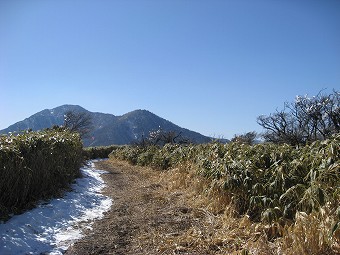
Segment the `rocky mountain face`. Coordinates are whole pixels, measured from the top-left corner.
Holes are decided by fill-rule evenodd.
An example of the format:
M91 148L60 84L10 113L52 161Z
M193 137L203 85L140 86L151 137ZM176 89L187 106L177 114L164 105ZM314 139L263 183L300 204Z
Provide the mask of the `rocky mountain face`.
M136 110L125 114L121 116L117 116L110 114L91 112L77 105L64 105L51 109L46 109L31 116L22 121L16 123L3 130L0 130L0 134L6 134L9 132L19 132L23 130L31 129L34 131L52 127L54 125L63 125L64 121L64 116L66 112L71 111L78 113L81 112L86 112L92 117L93 128L88 137L83 139L84 145L87 146L102 146L116 144L120 145L125 144L129 144L144 137L147 137L151 131L155 131L161 128L163 131L174 131L181 134L184 137L195 143L203 143L211 141L211 138L202 135L198 133L178 126L169 121L162 118L146 110Z

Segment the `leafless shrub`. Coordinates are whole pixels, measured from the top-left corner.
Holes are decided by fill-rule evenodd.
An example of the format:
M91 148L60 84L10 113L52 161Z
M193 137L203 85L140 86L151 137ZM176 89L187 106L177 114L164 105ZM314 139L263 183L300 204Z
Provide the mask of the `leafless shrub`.
M305 144L306 142L318 140L324 140L330 137L334 134L340 132L340 92L333 90L333 93L328 94L322 94L320 91L317 96L309 97L307 95L303 96L297 96L294 102L284 104L284 109L271 114L268 116L262 115L257 118L257 123L265 129L263 136L266 141L277 143L288 143L292 145Z
M76 132L79 133L82 138L86 137L88 134L92 129L92 119L89 113L85 112L79 112L69 111L65 113L64 118L64 127L68 129L72 132Z

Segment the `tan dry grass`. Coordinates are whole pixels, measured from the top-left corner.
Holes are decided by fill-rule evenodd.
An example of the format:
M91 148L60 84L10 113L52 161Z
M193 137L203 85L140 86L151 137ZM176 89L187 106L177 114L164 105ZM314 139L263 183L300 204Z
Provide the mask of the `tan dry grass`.
M162 181L167 187L170 192L174 190L180 190L187 195L187 204L196 210L204 212L204 216L200 218L200 224L195 225L186 232L182 233L178 236L177 240L188 240L187 243L192 243L204 249L215 247L216 251L214 254L283 254L291 255L296 254L340 254L340 230L336 231L332 237L331 230L334 223L334 212L330 213L330 208L324 207L318 212L314 212L309 215L298 213L296 223L289 226L283 227L278 224L267 225L250 221L248 216L238 217L231 203L231 197L218 187L219 185L210 186L210 181L197 175L191 165L187 165L162 173ZM277 238L270 241L274 236L282 236L281 238Z
M335 222L331 212L329 206L325 206L318 212L314 212L308 215L304 213L297 213L295 224L285 229L285 233L280 244L280 248L287 254L301 254L305 255L310 254L340 254L340 232L339 230L332 234L331 229Z
M176 244L179 243L186 244L186 247L194 246L200 250L211 251L211 254L246 254L248 241L252 243L261 241L261 246L265 252L254 252L251 254L271 254L261 240L264 239L264 228L260 229L258 224L252 223L247 216L239 218L236 213L231 202L231 197L218 187L220 185L208 186L211 182L204 178L197 176L194 169L189 164L175 169L170 170L161 174L161 183L166 186L169 192L180 191L186 195L186 203L189 208L194 208L193 213L197 220L187 231L178 234L176 238L172 238L171 242Z

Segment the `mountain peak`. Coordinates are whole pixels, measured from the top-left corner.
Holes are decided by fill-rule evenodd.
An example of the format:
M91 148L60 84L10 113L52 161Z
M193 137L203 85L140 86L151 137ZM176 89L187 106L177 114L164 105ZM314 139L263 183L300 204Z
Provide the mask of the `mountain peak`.
M183 136L187 137L194 142L201 143L210 141L210 138L189 130L180 127L162 118L147 110L141 109L135 110L120 116L115 116L111 114L107 114L95 112L91 112L78 105L72 105L66 104L50 109L46 109L31 116L10 126L6 129L0 131L0 133L5 134L9 132L18 132L24 130L31 129L35 131L51 127L54 125L63 125L64 119L64 115L67 111L86 112L91 116L93 124L93 130L90 135L90 138L85 138L83 141L85 146L101 146L115 144L129 144L135 140L147 135L151 132L161 128L166 131L172 131L181 132Z
M147 114L152 115L156 115L151 112L147 110L143 109L137 109L132 111L131 111L123 115L123 116L132 115L143 115Z
M52 111L64 111L62 112L70 111L83 112L87 111L86 109L78 105L66 104L59 106L49 110Z

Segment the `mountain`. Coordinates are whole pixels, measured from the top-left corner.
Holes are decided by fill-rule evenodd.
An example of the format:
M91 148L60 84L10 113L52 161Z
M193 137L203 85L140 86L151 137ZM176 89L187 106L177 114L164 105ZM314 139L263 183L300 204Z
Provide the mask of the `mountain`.
M52 127L54 125L63 125L64 119L64 114L68 111L72 111L77 113L81 112L85 112L91 116L93 124L93 129L88 138L83 139L84 145L87 146L102 146L116 144L129 144L132 142L142 138L142 136L148 136L149 132L158 130L160 128L165 131L174 131L189 139L195 143L203 143L211 141L211 138L202 135L198 133L178 126L169 121L162 118L146 110L136 110L125 114L121 116L96 112L91 112L77 105L64 105L51 109L46 109L12 125L5 129L0 130L0 134L6 134L9 132L18 132L24 130L31 129L34 131Z

